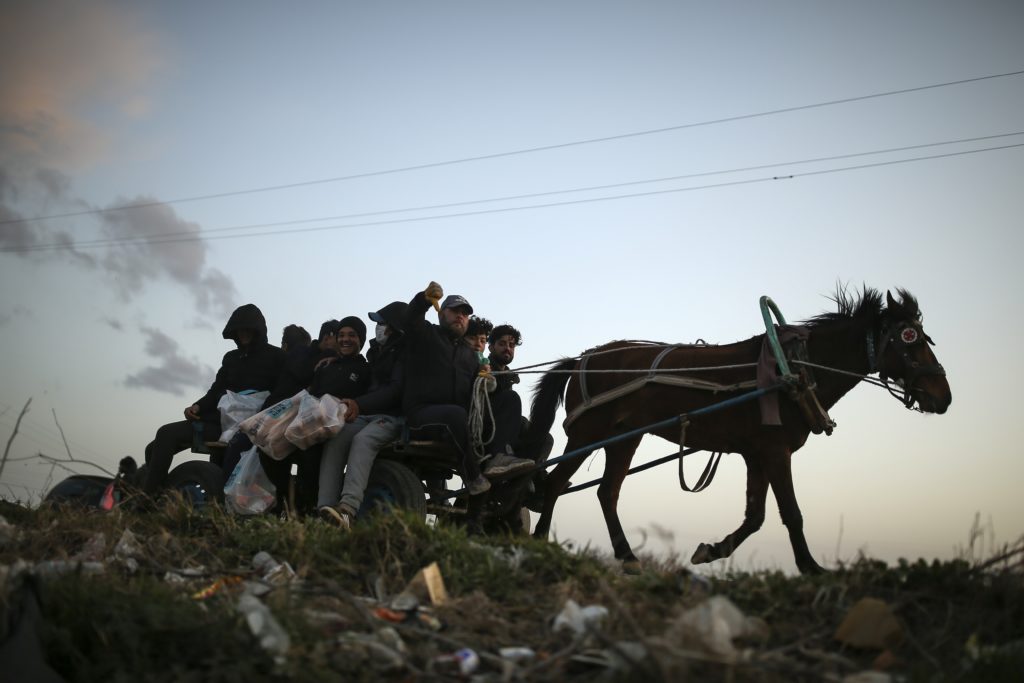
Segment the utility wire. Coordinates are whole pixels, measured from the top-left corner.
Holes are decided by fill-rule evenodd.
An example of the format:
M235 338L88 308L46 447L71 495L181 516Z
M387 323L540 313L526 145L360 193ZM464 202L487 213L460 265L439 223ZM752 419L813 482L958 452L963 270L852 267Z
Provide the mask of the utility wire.
M1014 71L851 97L690 123L660 128L534 147L375 171L269 186L201 195L160 201L141 202L99 209L94 209L24 218L0 220L0 225L12 224L96 214L108 212L214 199L310 186L427 169L508 157L513 156L657 134L756 118L916 92L1024 74L1024 70Z
M1024 131L897 147L868 151L719 170L608 184L463 201L314 218L207 229L199 233L177 231L138 236L100 239L73 243L54 243L21 247L0 248L0 252L22 253L72 248L82 249L127 244L149 244L163 238L178 237L196 238L201 235L207 238L213 233L256 229L337 220L345 220L417 211L433 210L496 202L526 199L580 192L613 189L630 186L752 171L800 164L815 163L972 142L1024 135Z
M217 240L305 233L411 223L433 220L495 214L617 200L754 184L774 181L785 180L908 163L954 157L993 151L1024 147L1024 143L1006 145L932 155L828 169L695 186L606 196L565 201L434 215L349 224L261 232L236 235L220 235L209 237L198 235L147 241L147 245L176 243L203 240Z

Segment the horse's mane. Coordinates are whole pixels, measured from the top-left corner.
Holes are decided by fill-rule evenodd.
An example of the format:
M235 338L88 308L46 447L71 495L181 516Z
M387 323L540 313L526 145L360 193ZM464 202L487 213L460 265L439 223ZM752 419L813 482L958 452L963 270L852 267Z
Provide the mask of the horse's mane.
M862 319L873 320L882 314L884 307L882 294L878 290L864 286L859 294L855 292L850 292L845 285L839 284L834 294L828 298L836 304L838 310L831 312L823 313L804 321L806 325L813 327L831 324L837 322L855 319ZM902 290L898 290L905 301L914 299L909 294ZM916 310L916 300L913 306Z

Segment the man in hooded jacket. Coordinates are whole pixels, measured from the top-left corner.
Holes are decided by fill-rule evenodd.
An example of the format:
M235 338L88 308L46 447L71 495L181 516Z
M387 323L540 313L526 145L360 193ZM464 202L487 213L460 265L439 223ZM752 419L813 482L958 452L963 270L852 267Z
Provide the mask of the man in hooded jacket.
M184 410L185 420L166 424L158 429L154 439L145 449L146 472L142 485L144 493L152 495L158 491L168 473L174 455L192 445L197 434L205 441L217 441L222 433L218 401L229 390L239 392L247 390L261 391L273 389L284 365L285 355L281 349L268 343L266 321L260 309L253 304L244 304L231 314L221 336L235 342L237 348L226 353L212 385L204 396Z

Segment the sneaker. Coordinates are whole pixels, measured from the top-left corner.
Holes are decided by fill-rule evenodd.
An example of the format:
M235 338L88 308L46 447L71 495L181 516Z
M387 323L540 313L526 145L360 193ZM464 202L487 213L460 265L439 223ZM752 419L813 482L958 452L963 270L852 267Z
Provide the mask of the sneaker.
M483 472L486 477L492 480L506 478L532 470L535 464L531 459L519 458L503 454L496 454L490 458L484 466Z
M482 475L479 476L472 482L467 487L470 495L473 496L479 495L491 489L491 482Z
M338 527L345 532L351 530L352 515L344 508L325 505L319 508L320 518L329 523Z

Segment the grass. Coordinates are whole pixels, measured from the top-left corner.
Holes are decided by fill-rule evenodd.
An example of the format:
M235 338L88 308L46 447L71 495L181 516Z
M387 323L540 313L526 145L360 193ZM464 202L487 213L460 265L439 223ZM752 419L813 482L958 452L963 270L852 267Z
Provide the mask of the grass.
M381 516L344 534L320 522L234 517L215 509L202 513L172 502L149 514L101 513L71 509L35 508L0 502L0 514L12 526L0 539L4 641L28 596L37 595L41 612L40 638L47 663L68 681L174 681L455 680L439 658L470 646L481 658L478 672L496 680L679 680L685 677L737 681L841 680L843 676L877 666L909 681L1017 680L1024 667L1024 546L1005 547L985 560L902 561L892 566L865 557L822 576L794 577L773 571L727 571L702 580L675 559L649 559L641 576L626 576L606 556L522 537L467 537L461 526L431 526L400 514ZM738 643L743 656L724 658L680 634L680 615L712 595L725 595L746 615L763 619L769 635ZM253 636L237 605L245 580L259 580L251 559L260 550L290 564L300 580L260 596L291 639L287 654L278 662ZM889 651L852 649L833 638L837 627L855 603L866 596L885 601L902 625L906 637ZM437 561L452 601L398 624L373 611L401 592L418 570ZM552 629L552 621L568 601L606 606L609 617L583 637ZM15 577L10 567L78 559L87 547L104 568L91 574L84 567L60 573L27 572ZM524 664L501 659L500 648L529 647L537 656ZM127 529L138 542L130 560L114 550ZM220 580L219 589L201 601L193 595ZM426 625L431 617L444 626L438 631Z

